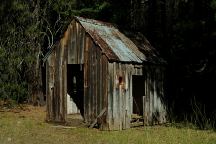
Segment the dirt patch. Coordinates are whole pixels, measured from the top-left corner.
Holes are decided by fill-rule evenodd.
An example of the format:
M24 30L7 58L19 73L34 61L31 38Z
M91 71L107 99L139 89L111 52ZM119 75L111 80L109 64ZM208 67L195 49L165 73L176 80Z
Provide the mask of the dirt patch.
M7 113L14 115L14 114L19 118L29 118L33 120L35 120L39 122L46 122L46 108L45 106L41 107L31 106L33 105L28 105L24 104L26 105L18 105L17 107L11 108L10 109L5 107L5 108L0 109L0 112ZM56 123L48 122L52 125L60 125L64 126L79 127L85 127L89 126L85 123L84 124L83 116L82 118L81 114L69 114L71 115L67 115L67 122L65 123Z
M67 115L67 120L66 125L76 127L87 127L88 126L85 122L84 124L84 120L82 116L80 115L82 114L69 114L71 115Z

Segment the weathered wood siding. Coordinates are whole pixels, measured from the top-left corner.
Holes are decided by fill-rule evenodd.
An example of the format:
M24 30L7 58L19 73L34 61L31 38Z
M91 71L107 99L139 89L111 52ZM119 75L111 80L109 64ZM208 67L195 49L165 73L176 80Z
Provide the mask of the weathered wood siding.
M85 35L86 35L85 31L81 25L77 22L74 19L69 26L67 30L69 34L68 37L67 45L68 47L68 64L84 64L84 54L85 40Z
M67 50L65 40L61 40L59 44L55 45L56 48L55 48L49 57L47 61L46 67L47 73L46 71L47 82L46 80L47 90L47 121L61 122L65 122L66 120L66 101L67 87L66 83L67 71Z
M94 121L103 109L107 107L107 73L108 61L106 57L102 52L99 46L96 45L88 34L86 34L84 29L78 22L74 21L73 20L68 29L69 33L68 44L67 43L68 49L68 64L84 64L84 121L90 124ZM106 115L105 113L100 119L99 122L103 128L104 126L105 128L106 123L105 119Z
M107 81L108 77L107 72L108 62L106 56L102 54L102 53L99 47L94 44L92 40L89 36L86 36L85 49L85 55L84 60L85 58L84 67L84 117L86 122L92 123L102 110L107 107ZM105 119L106 115L103 115L98 123L102 124L102 127L105 127L106 123Z
M109 73L108 86L108 113L107 117L108 127L109 130L120 130L130 128L130 123L133 107L132 86L132 75L142 75L142 66L140 65L129 64L125 64L113 62L114 63L109 63L108 69Z
M133 85L132 75L145 75L145 87L143 88L145 91L144 116L145 124L161 123L165 122L166 110L162 100L164 94L163 89L163 68L152 65L144 65L131 62L129 63L109 61L107 56L98 44L95 43L92 36L90 36L80 24L74 19L66 31L64 36L48 58L46 67L47 87L46 93L47 93L47 121L66 122L67 106L67 64L83 64L84 78L84 114L83 114L85 122L92 124L96 118L102 129L115 130L120 130L130 128L131 116L133 112L133 90L132 83ZM104 114L98 118L98 115L105 110ZM105 43L103 40L101 44Z
M144 113L144 124L147 125L151 125L165 123L166 121L166 107L164 103L164 68L160 66L148 65L144 65L144 69L145 81L145 88L146 96L145 94Z

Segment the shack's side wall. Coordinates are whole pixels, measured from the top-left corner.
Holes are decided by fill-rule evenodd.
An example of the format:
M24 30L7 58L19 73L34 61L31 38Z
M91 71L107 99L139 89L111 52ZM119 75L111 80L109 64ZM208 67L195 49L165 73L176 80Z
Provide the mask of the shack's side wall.
M86 35L85 43L84 58L84 113L85 121L91 123L94 121L104 108L107 112L107 91L108 67L108 62L106 56L102 54L101 50L100 49L92 40L90 36ZM101 124L102 128L106 127L106 111L100 119L99 123Z
M66 52L67 54L67 49L65 45L66 43L64 39L62 39L59 44L55 45L55 48L49 57L46 64L46 76L46 82L47 88L46 92L47 96L47 121L60 122L65 122L66 120L66 101L67 87L66 83L67 71L67 57Z
M108 129L111 130L120 130L128 128L130 128L130 124L133 107L132 86L132 75L142 75L142 65L125 64L113 62L108 64L109 77L108 82L108 113L107 117Z
M145 81L145 91L146 93L144 107L144 121L146 125L151 125L165 123L166 121L166 106L164 102L164 67L160 66L152 65L144 65L144 69Z

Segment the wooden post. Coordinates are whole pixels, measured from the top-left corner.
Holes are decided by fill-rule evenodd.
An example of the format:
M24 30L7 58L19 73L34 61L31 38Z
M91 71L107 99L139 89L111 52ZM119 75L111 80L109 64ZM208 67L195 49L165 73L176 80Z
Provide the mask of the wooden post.
M146 96L144 96L142 97L143 103L143 124L145 127L146 123L146 119L147 121L145 109L146 102L145 104L146 100Z

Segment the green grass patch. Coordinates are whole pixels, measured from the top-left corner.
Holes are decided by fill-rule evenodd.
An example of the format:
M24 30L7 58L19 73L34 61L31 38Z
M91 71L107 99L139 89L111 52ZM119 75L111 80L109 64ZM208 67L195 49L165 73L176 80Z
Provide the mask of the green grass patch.
M208 130L198 130L185 127L164 126L142 127L132 128L127 130L119 131L101 131L97 129L92 129L81 127L66 129L53 127L53 124L49 124L45 122L45 110L41 108L36 108L32 107L25 111L5 112L0 112L0 144L58 144L109 144L216 144L216 132Z

